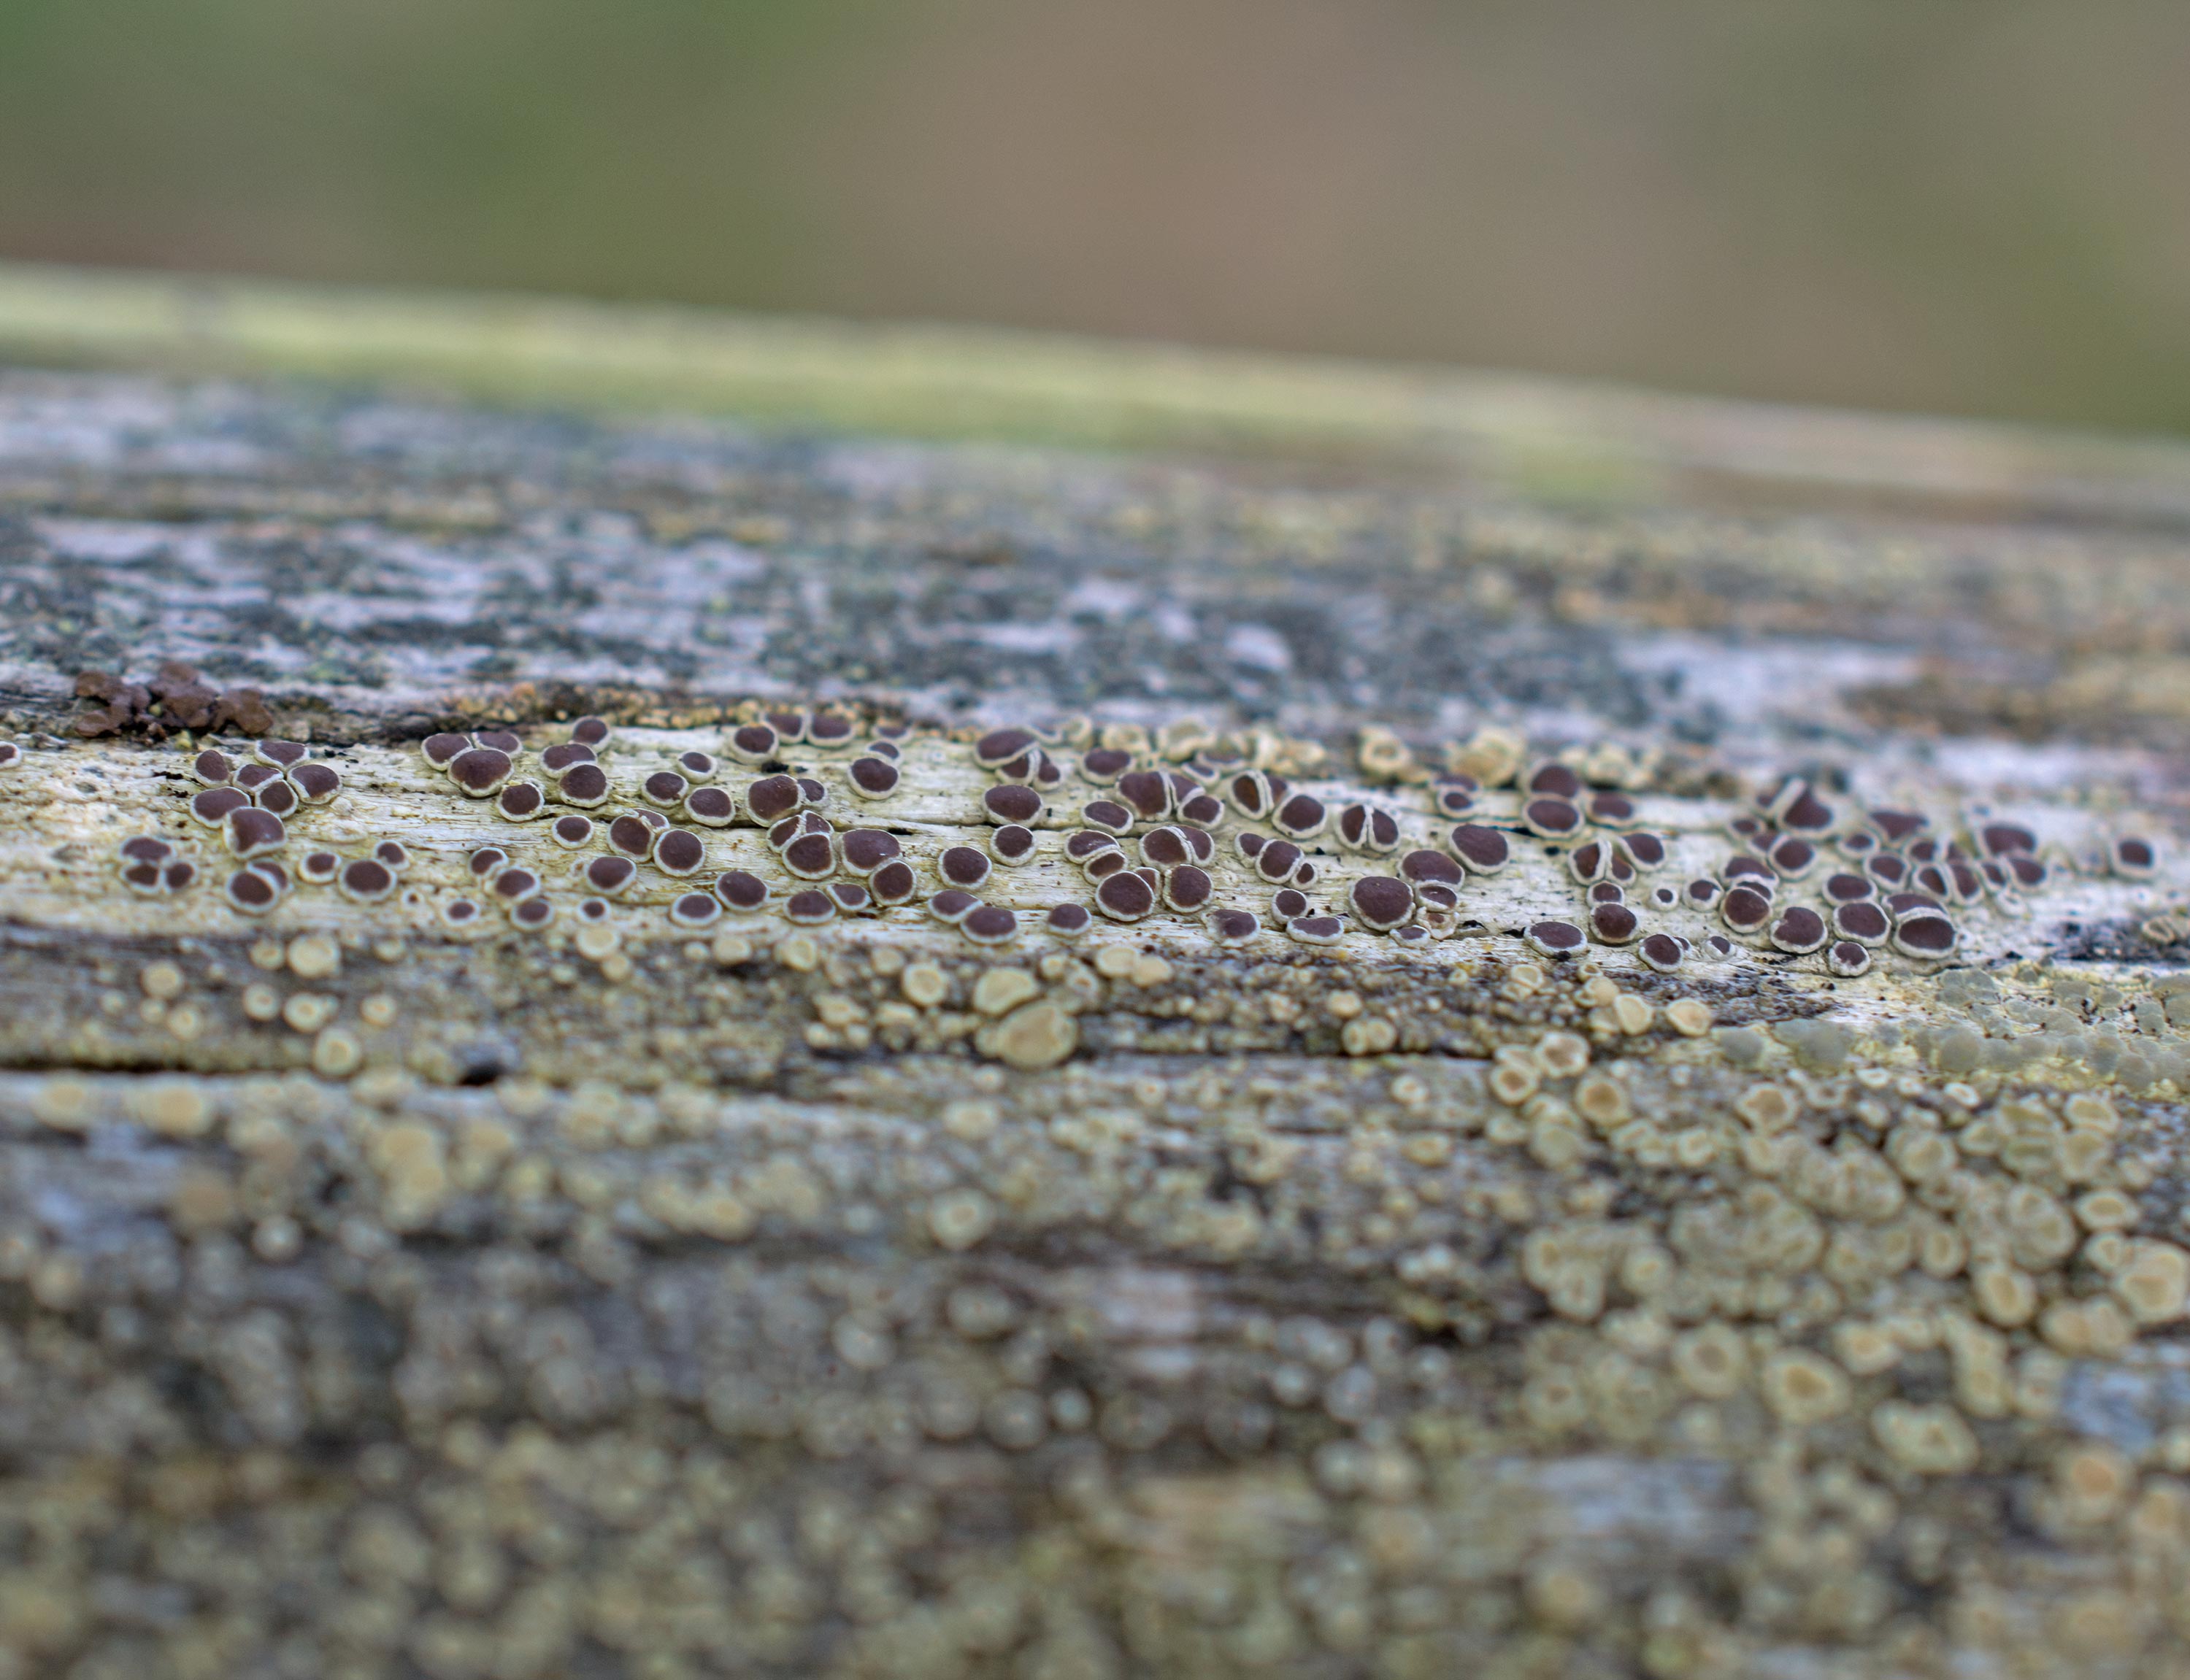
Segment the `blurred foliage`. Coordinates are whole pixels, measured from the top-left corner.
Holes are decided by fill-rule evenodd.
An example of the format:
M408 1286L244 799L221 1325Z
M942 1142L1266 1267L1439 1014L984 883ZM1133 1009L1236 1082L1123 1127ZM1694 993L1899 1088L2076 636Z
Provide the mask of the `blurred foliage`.
M678 300L749 308L984 321L1291 349L1520 366L1740 394L2190 431L2189 8L2173 0L2051 3L1789 0L1780 4L1257 0L0 0L0 256Z

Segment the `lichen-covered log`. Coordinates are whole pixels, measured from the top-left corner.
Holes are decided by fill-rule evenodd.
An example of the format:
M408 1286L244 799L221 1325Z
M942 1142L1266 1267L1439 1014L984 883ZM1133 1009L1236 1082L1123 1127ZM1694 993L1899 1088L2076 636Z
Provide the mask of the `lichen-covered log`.
M1338 468L762 436L720 422L579 421L267 386L19 372L0 398L0 1674L360 1675L2163 1674L2190 1663L2190 1271L2180 1106L2190 1091L2180 769L2182 535L2158 450L2111 501L2096 449L2026 457L2051 523L2025 523L1997 454L1791 504L1756 478L1741 415L1687 425L1680 494L1589 506L1354 452ZM983 874L987 921L946 920L923 901ZM1004 838L1002 785L1032 788L1030 858ZM802 853L771 825L805 812L834 830Z

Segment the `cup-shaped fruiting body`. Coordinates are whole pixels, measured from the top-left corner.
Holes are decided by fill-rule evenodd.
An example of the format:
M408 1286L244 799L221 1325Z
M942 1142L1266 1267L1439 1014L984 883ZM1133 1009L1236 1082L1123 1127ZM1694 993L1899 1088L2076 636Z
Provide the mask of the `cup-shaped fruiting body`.
M711 889L725 909L740 914L752 914L763 908L770 897L769 887L761 879L746 871L733 869L718 874Z
M1091 883L1098 882L1129 868L1129 861L1121 849L1114 849L1091 856L1082 866L1082 874Z
M604 767L594 762L572 766L561 778L557 786L557 795L563 803L586 809L595 808L606 802L611 792L611 783Z
M706 846L698 834L688 829L672 827L664 829L656 836L650 857L655 867L672 877L683 878L697 874L706 863ZM820 837L831 854L831 865L833 869L833 841L825 836Z
M247 867L235 871L224 884L224 895L230 906L240 913L254 916L268 914L277 906L282 896L272 880L260 871Z
M315 761L299 763L291 767L286 773L287 782L304 802L315 805L327 803L341 791L343 782L339 770L330 763Z
M1721 917L1726 926L1742 936L1753 935L1766 926L1772 917L1772 900L1752 885L1744 884L1728 891L1718 905Z
M597 764L597 755L591 747L574 743L552 744L542 750L537 761L542 774L552 781L559 781L579 766Z
M687 819L705 827L721 828L729 826L736 817L736 806L733 795L723 788L707 785L693 788L683 802L682 813Z
M1831 913L1832 932L1840 938L1867 947L1883 946L1892 933L1892 920L1884 908L1866 898L1838 904Z
M1451 854L1468 873L1483 875L1493 874L1506 868L1512 857L1511 843L1502 831L1478 824L1465 823L1453 827L1446 839Z
M1138 820L1146 823L1160 823L1169 817L1174 802L1174 788L1169 777L1160 771L1131 771L1120 777L1114 787L1118 801L1131 808Z
M224 835L228 851L240 861L280 851L287 845L287 828L281 818L275 813L245 805L228 811L224 824Z
M1077 938L1086 932L1093 921L1091 914L1084 906L1075 903L1065 903L1052 907L1045 918L1044 930L1053 936L1069 939Z
M1033 830L1021 824L1011 823L992 829L988 838L989 851L997 862L1011 867L1023 867L1034 861L1037 850L1037 840Z
M293 786L285 779L277 778L258 788L253 794L253 803L259 808L285 818L294 814L303 802Z
M1586 936L1578 926L1561 919L1546 919L1531 925L1524 933L1524 941L1534 949L1541 954L1551 957L1566 957L1581 949L1586 942Z
M757 780L747 788L745 799L746 808L756 822L769 827L799 810L805 800L797 778L780 773Z
M1589 841L1574 848L1566 857L1566 869L1571 879L1578 884L1585 885L1606 880L1609 874L1613 854L1610 845L1605 841Z
M1135 817L1132 809L1121 801L1110 800L1100 800L1089 802L1081 808L1081 819L1087 827L1114 836L1123 836L1130 834L1134 825Z
M1615 834L1611 842L1613 855L1612 873L1615 879L1620 875L1622 861L1645 873L1664 867L1670 853L1663 838L1653 831L1637 829Z
M286 898L293 891L293 884L288 873L281 863L271 857L254 859L247 868L259 874L274 885L280 897Z
M1336 916L1316 915L1295 919L1287 923L1285 931L1290 937L1301 943L1317 946L1336 945L1345 935L1345 924Z
M872 829L854 829L841 836L839 860L843 868L864 880L900 856L901 847L896 837L882 830Z
M712 782L718 772L718 762L712 755L697 749L688 749L679 753L675 761L675 768L690 782L696 784Z
M1398 874L1412 887L1432 882L1459 892L1467 877L1461 864L1443 853L1423 848L1407 852L1399 860Z
M938 857L934 867L939 879L946 885L971 891L977 891L986 882L993 870L992 860L984 852L973 847L961 846L948 848Z
M467 857L467 869L475 880L485 880L508 863L510 855L501 846L485 846L474 849Z
M1616 831L1635 828L1642 820L1640 808L1626 795L1616 792L1596 792L1588 796L1586 808L1588 820L1597 827Z
M1262 822L1277 802L1277 794L1270 784L1270 778L1258 771L1238 771L1224 778L1217 790L1232 809L1252 822Z
M797 744L805 741L808 721L806 713L802 710L786 710L769 711L763 719L784 744Z
M1251 911L1234 908L1216 909L1207 919L1206 926L1210 936L1215 942L1224 945L1240 945L1251 941L1261 930L1260 919Z
M1865 821L1890 846L1899 846L1930 829L1930 818L1922 813L1898 809L1880 808L1869 810Z
M1805 784L1795 796L1781 803L1775 814L1778 825L1786 834L1815 839L1830 834L1837 823L1837 815L1833 807L1818 795L1814 789Z
M488 885L489 900L507 908L518 904L542 894L545 885L536 873L520 866L513 866L498 872Z
M2109 848L2108 862L2113 873L2125 879L2135 880L2150 879L2156 872L2158 864L2158 849L2149 839L2138 835L2127 835L2116 838Z
M1822 885L1821 892L1829 905L1839 906L1875 897L1875 884L1868 876L1845 872L1830 874Z
M194 779L207 786L222 786L232 782L237 767L228 755L216 749L208 749L196 755L188 761L187 771ZM3 744L5 749L20 752L12 744Z
M629 857L612 853L594 857L586 862L580 878L587 891L606 897L619 897L633 885L638 878L637 865Z
M806 835L827 835L834 833L833 824L811 812L801 811L774 825L768 830L766 840L770 848L779 855L795 840Z
M1608 880L1593 884L1585 891L1586 901L1591 905L1603 904L1623 905L1626 903L1626 890L1616 882Z
M581 901L575 908L574 915L582 924L594 925L605 925L613 919L613 907L605 901L597 897L589 897Z
M505 821L518 822L530 821L541 816L546 808L545 795L539 785L528 780L508 783L496 795L495 808L496 816Z
M1820 860L1820 854L1809 841L1795 836L1782 835L1772 842L1766 851L1764 860L1774 875L1784 880L1799 880L1812 873Z
M1274 920L1281 925L1313 914L1313 907L1307 895L1296 887L1280 887L1271 897L1271 909Z
M1590 933L1600 942L1615 946L1626 944L1637 938L1641 931L1640 921L1633 910L1623 902L1603 902L1592 904L1590 912Z
M927 902L927 912L938 921L955 925L980 905L981 901L972 893L958 888L946 887L931 896Z
M474 928L479 925L482 911L477 901L464 896L445 900L439 908L439 915L445 925L460 931Z
M1038 748L1033 748L992 770L1001 781L1032 785L1037 791L1050 791L1060 785L1064 778L1064 771L1047 753Z
M1796 905L1787 908L1773 924L1768 938L1774 947L1791 954L1808 954L1824 947L1830 935L1825 919L1807 906Z
M449 778L461 794L475 800L492 797L510 778L515 766L511 755L495 747L470 747L453 759L446 768Z
M1329 810L1323 800L1302 791L1291 794L1271 814L1270 823L1283 835L1297 841L1306 841L1321 834L1329 822Z
M867 880L868 890L877 905L891 908L911 902L919 894L919 881L911 864L902 858L882 865Z
M993 824L1012 823L1029 826L1040 818L1044 805L1039 792L1024 784L1007 783L990 788L983 795L982 813L985 820Z
M549 825L548 834L556 844L569 849L580 848L592 843L597 827L590 817L571 812L560 817Z
M1199 914L1212 902L1216 890L1213 878L1199 865L1187 864L1172 868L1164 875L1162 889L1163 900L1171 909L1181 914Z
M1141 862L1160 870L1173 868L1194 861L1194 854L1189 850L1184 830L1174 825L1163 825L1152 829L1140 838L1138 847Z
M1870 952L1864 943L1852 940L1840 940L1832 943L1827 953L1827 970L1836 976L1845 978L1859 977L1869 970L1872 961Z
M610 726L604 719L594 716L587 716L575 721L570 727L568 738L571 743L586 746L598 751L603 749L610 736Z
M1119 778L1132 767L1133 756L1130 752L1112 749L1096 748L1081 754L1077 771L1081 778L1092 785L1107 787L1114 785Z
M684 775L674 770L660 770L644 777L640 786L641 797L658 809L666 811L674 809L682 805L692 785Z
M804 832L795 836L780 851L780 857L786 871L801 880L823 881L836 873L838 864L837 841L833 833Z
M2014 853L2034 853L2038 849L2038 840L2034 831L2023 825L1996 822L1981 825L1975 835L1978 846L1984 855L1998 857Z
M556 912L554 904L543 896L536 895L518 902L508 908L509 919L513 925L526 931L541 931L554 921Z
M1038 744L1038 738L1032 730L1016 726L991 730L979 738L974 746L974 756L977 764L985 770L996 771Z
M514 760L521 756L523 752L522 740L515 733L508 730L488 729L472 732L471 739L474 745L501 751Z
M328 849L319 848L307 851L298 862L298 874L308 885L331 885L339 874L344 861L338 853Z
M810 714L806 721L805 738L807 743L825 752L850 747L858 733L853 720L841 714L823 710Z
M1374 874L1355 880L1348 889L1347 903L1357 920L1371 931L1387 932L1412 920L1416 909L1415 894L1406 881L1393 877Z
M277 772L285 770L304 761L308 755L308 748L301 743L282 739L269 738L256 742L252 749L254 757L262 764L274 767Z
M607 842L613 851L628 857L644 859L650 857L657 829L638 813L627 812L615 818L608 826L606 832Z
M2038 857L2017 852L1999 859L1999 866L2015 887L2025 891L2034 891L2046 885L2050 873L2047 864Z
M1636 948L1637 956L1646 967L1662 974L1673 973L1679 969L1688 953L1688 947L1674 936L1662 931L1646 936Z
M148 834L134 836L123 841L117 849L116 856L119 863L125 867L133 863L159 863L174 854L174 846L161 837Z
M262 788L284 781L282 772L275 766L263 763L254 762L238 766L232 779L232 785L249 795L255 795Z
M1115 836L1102 830L1082 829L1066 836L1064 849L1067 861L1083 868L1098 854L1120 851L1119 840Z
M1463 817L1473 812L1478 801L1482 784L1475 778L1459 772L1445 772L1436 776L1432 782L1433 802L1440 815L1454 817Z
M984 904L970 911L959 923L960 931L971 942L984 945L997 945L1007 942L1016 936L1018 930L1017 914L1004 907Z
M711 893L694 892L681 895L672 902L667 913L669 920L676 925L689 929L701 929L710 925L723 914L721 904Z
M1778 877L1762 859L1748 854L1734 854L1721 867L1720 878L1728 888L1745 887L1769 897L1777 892Z
M837 902L831 895L817 889L809 888L793 892L785 902L783 912L787 920L800 925L819 925L834 920L839 909Z
M221 827L230 813L250 805L249 796L231 785L207 789L193 795L188 802L187 810L193 819L207 827Z
M1224 805L1214 795L1197 790L1180 801L1175 815L1179 822L1200 831L1213 831L1221 826L1224 817Z
M1556 761L1542 761L1531 767L1523 778L1520 785L1524 795L1550 796L1570 801L1580 799L1585 794L1585 783L1580 775L1570 766Z
M1122 868L1101 881L1095 889L1096 909L1110 919L1126 923L1139 921L1155 912L1159 899L1155 888L1137 872Z
M344 898L360 904L377 903L391 897L399 885L394 873L374 858L355 859L345 864L337 877L337 888Z
M757 766L776 759L781 744L774 729L764 723L752 723L729 732L723 742L727 755L739 762L752 766Z
M1382 857L1396 851L1400 840L1400 831L1395 817L1382 807L1358 801L1345 806L1337 813L1336 834L1340 844L1349 850Z
M445 772L458 755L470 749L472 744L468 738L461 734L445 732L428 736L421 744L422 755L431 767Z
M1892 947L1903 956L1921 960L1943 960L1952 956L1958 944L1959 932L1949 918L1938 914L1917 914L1898 920L1891 938Z
M1308 885L1299 878L1303 867L1312 868L1301 847L1291 841L1273 840L1257 851L1252 862L1252 869L1264 882Z
M1580 834L1586 822L1580 808L1569 800L1541 795L1524 801L1520 811L1520 823L1530 834L1546 840L1570 839Z
M408 873L411 862L410 851L400 841L392 839L382 839L374 844L371 855L400 879Z
M1865 858L1863 865L1864 873L1882 887L1889 891L1897 890L1907 885L1912 873L1909 862L1896 853L1882 851Z
M865 887L855 882L834 881L821 889L834 899L842 914L865 914L874 908L873 897Z
M901 773L897 765L881 756L867 755L854 760L846 771L847 783L856 797L872 800L888 798L896 791L901 780Z

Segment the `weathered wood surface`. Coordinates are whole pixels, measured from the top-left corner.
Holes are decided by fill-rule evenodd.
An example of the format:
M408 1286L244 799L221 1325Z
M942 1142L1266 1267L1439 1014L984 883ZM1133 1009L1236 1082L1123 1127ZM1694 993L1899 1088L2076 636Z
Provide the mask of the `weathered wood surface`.
M751 431L725 420L585 418L230 380L21 371L0 376L0 684L24 757L0 792L0 1663L25 1674L1961 1674L2176 1673L2190 1658L2190 1392L2182 1337L2183 873L2185 463L2180 452L1561 394L1556 423L1517 398L1424 444L1422 381L1283 367L1242 397L1211 362L1159 428L1166 457ZM645 774L769 704L909 724L902 790L861 808L920 862L980 832L979 725L1060 724L1041 857L983 888L1028 920L1089 891L1057 848L1092 789L1069 772L1105 738L1162 763L1236 750L1330 798L1376 800L1422 846L1444 833L1424 779L1461 742L1484 769L1504 732L1633 789L1672 858L1631 897L1719 868L1748 796L1783 771L1812 775L1846 820L1879 804L2031 827L2052 871L2044 888L1965 908L1951 964L1882 953L1860 980L1752 942L1661 976L1612 945L1551 963L1516 936L1582 904L1557 851L1531 838L1418 948L1370 933L1223 949L1183 916L981 949L911 909L803 931L773 913L680 931L658 871L582 936L566 851L457 795L417 749L432 729L512 725L535 753L583 711L610 717L618 811ZM400 894L369 906L307 885L263 919L227 907L220 841L184 817L185 735L157 713L85 736L79 671L143 681L169 659L264 695L280 728L344 772L340 798L298 817L285 857L400 838L415 858ZM1011 346L980 362L978 427L1132 410L1163 365L1095 357L1013 382ZM442 915L485 841L542 865L560 921L458 936ZM773 413L900 419L838 342ZM133 833L168 834L205 866L190 891L152 900L122 890L113 849ZM20 308L0 339L45 354L116 348ZM1270 829L1229 811L1220 829L1219 897L1266 913L1232 837ZM745 823L706 834L711 863L791 882ZM1319 836L1318 897L1385 868ZM411 337L405 355L333 371L465 374ZM785 750L851 812L841 753ZM2126 834L2160 840L2155 879L2108 868ZM1319 435L1313 398L1345 390L1368 421ZM1716 920L1642 902L1644 921L1700 940ZM684 393L695 407L750 399L737 379ZM1494 788L1478 814L1512 830L1518 796ZM156 332L119 348L157 365L177 342ZM543 350L551 394L588 388ZM214 324L199 356L247 355Z

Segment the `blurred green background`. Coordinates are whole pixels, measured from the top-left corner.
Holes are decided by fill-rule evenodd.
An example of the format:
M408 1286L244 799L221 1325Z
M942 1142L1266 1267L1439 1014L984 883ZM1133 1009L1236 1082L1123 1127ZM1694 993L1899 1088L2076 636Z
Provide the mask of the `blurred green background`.
M1699 392L2190 432L2190 6L2178 1L1461 4L1423 0L0 0L0 256L370 282L507 288L868 317L962 321L1565 372Z

